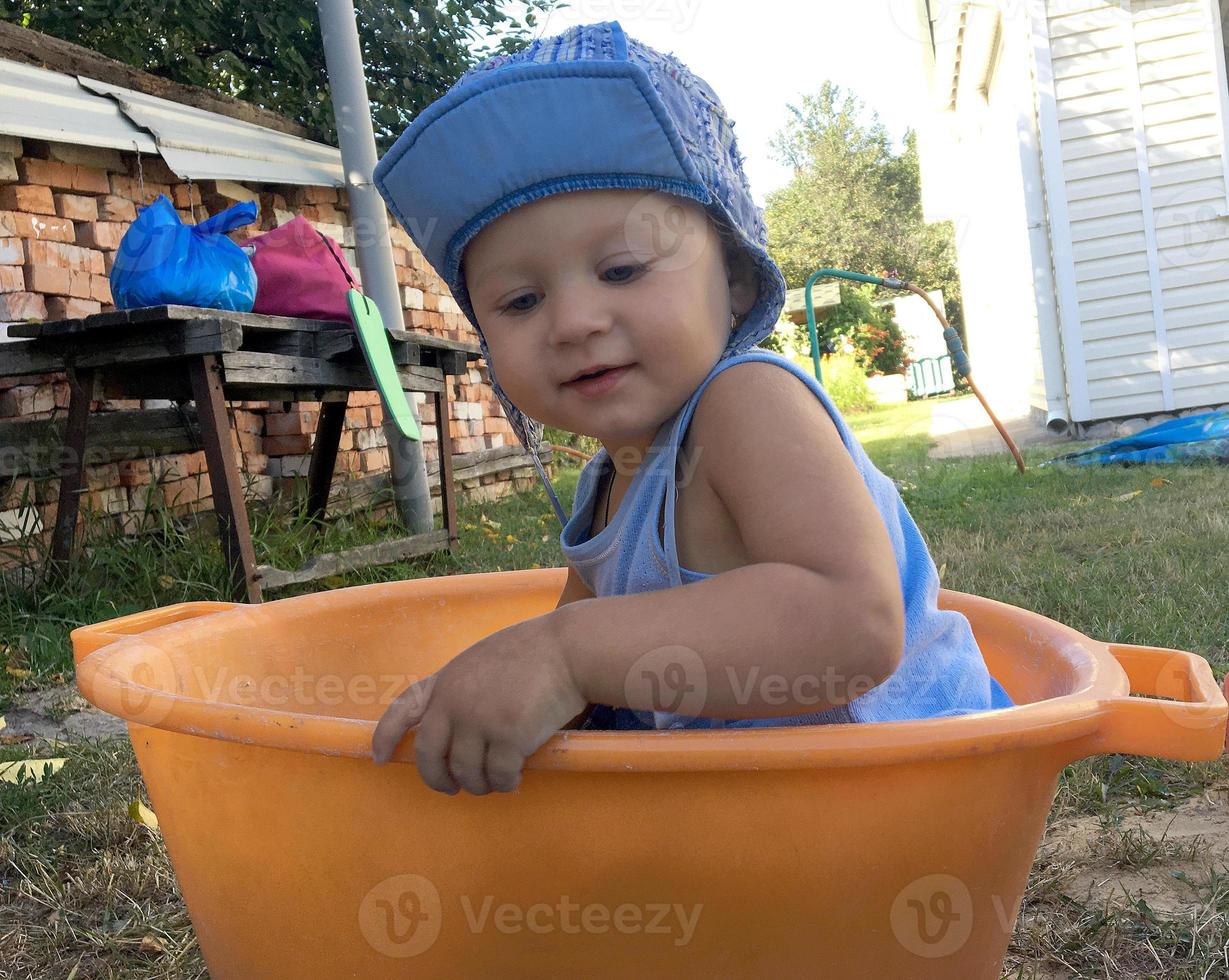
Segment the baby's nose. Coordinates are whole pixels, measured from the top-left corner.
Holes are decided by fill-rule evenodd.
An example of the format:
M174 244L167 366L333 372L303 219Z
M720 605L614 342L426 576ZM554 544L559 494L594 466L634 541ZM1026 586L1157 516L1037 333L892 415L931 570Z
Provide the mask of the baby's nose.
M589 336L609 331L612 321L611 311L590 291L582 289L564 291L556 291L555 300L551 312L551 339L554 344L570 344L583 343Z

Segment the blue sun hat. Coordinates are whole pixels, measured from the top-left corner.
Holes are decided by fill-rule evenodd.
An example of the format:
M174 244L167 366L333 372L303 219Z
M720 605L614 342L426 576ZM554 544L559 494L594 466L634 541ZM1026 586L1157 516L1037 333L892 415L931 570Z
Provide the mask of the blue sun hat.
M493 389L517 437L531 456L562 525L568 521L538 457L544 426L521 412L503 392L459 270L464 249L485 225L514 208L549 195L584 189L623 188L657 190L693 199L731 229L759 272L759 291L754 305L732 332L721 359L747 351L774 330L784 304L786 281L766 250L767 236L762 211L753 201L731 122L712 88L675 57L628 38L617 21L575 26L555 36L536 40L517 53L493 57L472 67L439 99L421 112L376 166L373 180L391 211L447 286L477 332Z

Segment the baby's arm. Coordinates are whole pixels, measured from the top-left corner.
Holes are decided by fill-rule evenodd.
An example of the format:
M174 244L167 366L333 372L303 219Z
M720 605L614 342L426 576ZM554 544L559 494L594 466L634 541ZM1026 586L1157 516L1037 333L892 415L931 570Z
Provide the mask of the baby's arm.
M570 603L589 598L596 598L573 567L569 565L567 578L557 603L556 610ZM561 728L567 729L578 729L592 712L593 705L589 705Z
M567 604L588 598L595 598L593 594L573 567L569 566L566 582L558 600L556 608L560 608Z
M549 615L579 692L589 701L723 718L772 717L814 712L845 703L890 676L903 654L904 614L898 568L884 524L826 409L798 379L770 363L748 362L723 370L704 390L691 424L697 477L707 480L735 523L751 563L684 586L647 593L570 602Z
M740 533L750 563L688 585L629 596L586 598L576 582L565 589L555 610L499 630L465 649L436 673L404 690L382 716L372 737L373 758L380 763L390 760L406 732L416 726L415 761L426 784L445 793L511 791L519 785L524 761L562 726L577 723L588 704L599 703L722 718L769 717L815 712L847 702L892 674L903 650L903 601L896 564L885 527L828 414L801 382L771 364L747 363L728 368L709 384L696 410L692 440L700 453L695 477L707 480Z

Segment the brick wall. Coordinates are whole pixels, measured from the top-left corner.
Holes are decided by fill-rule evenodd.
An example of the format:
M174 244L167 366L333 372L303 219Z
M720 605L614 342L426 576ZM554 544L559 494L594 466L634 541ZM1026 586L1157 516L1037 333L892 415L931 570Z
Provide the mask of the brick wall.
M259 222L231 234L238 243L301 214L342 246L357 276L358 272L345 193L334 188L208 181L182 182L158 156L0 136L0 322L79 317L113 309L108 277L119 241L140 208L167 194L185 222L198 221L243 199L259 205ZM107 514L125 531L135 531L150 494L157 492L176 514L212 507L202 451L86 466L83 508ZM240 402L229 404L235 446L250 498L267 499L305 477L319 408L318 403ZM477 336L445 286L404 231L389 218L396 273L402 291L405 327L436 336L476 343ZM495 397L483 361L471 361L466 376L451 378L449 429L455 456L518 445ZM378 394L369 391L350 395L334 485L387 472L389 461ZM49 532L55 518L55 479L0 478L0 540ZM37 419L63 415L68 406L68 386L63 374L0 378L0 419ZM532 465L513 454L505 471L458 480L459 495L493 499L537 482ZM416 406L423 424L424 456L439 465L433 403L419 393ZM93 402L92 412L168 407L171 403L112 399ZM22 512L23 494L34 500L36 512Z

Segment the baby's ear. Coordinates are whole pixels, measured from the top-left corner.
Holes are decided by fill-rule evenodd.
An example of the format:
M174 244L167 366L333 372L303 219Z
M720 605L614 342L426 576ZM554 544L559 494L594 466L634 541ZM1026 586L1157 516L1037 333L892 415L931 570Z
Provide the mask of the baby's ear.
M740 318L750 311L756 300L759 290L759 274L757 266L748 253L741 249L728 249L726 258L727 276L730 292L731 309Z

